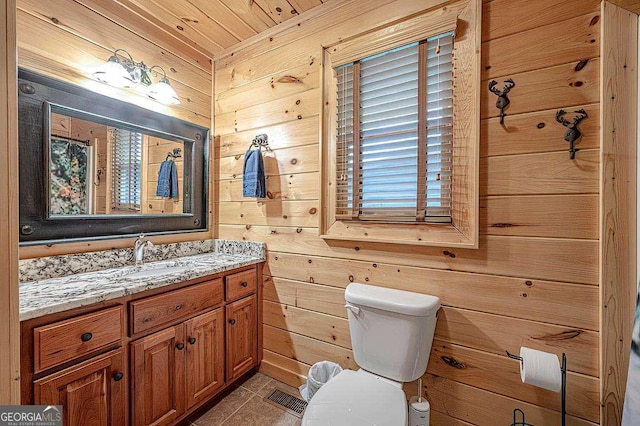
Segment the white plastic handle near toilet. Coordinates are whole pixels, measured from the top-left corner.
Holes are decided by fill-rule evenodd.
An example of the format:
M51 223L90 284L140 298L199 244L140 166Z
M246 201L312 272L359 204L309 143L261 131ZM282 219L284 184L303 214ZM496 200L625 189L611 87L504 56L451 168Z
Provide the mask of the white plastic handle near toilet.
M360 311L360 308L347 303L346 305L345 303L345 308L346 308L352 311L355 315L359 315Z

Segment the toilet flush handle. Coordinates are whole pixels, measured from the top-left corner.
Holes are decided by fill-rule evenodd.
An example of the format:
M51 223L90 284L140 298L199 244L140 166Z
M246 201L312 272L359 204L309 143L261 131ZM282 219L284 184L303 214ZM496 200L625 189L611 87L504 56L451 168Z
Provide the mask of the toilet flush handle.
M346 305L345 303L345 308L346 308L352 311L355 315L359 315L360 311L360 308L347 303Z

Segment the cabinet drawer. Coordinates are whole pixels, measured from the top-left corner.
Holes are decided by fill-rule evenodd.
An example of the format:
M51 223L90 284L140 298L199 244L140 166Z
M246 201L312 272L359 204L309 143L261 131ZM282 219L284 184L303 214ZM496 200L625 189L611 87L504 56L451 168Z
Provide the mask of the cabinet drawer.
M123 308L118 306L56 323L34 328L34 357L35 371L38 372L73 359L90 353L98 349L117 342L123 338Z
M130 307L132 327L132 335L169 322L193 315L204 310L222 303L223 299L222 290L222 279L217 279L185 288L150 297L137 301L131 302Z
M249 270L229 275L225 277L226 283L226 300L231 301L236 300L256 292L257 282L256 269Z

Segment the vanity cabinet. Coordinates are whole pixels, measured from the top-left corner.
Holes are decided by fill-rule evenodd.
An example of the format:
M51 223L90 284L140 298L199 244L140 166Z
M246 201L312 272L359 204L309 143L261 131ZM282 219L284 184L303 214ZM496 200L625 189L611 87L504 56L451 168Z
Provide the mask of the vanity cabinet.
M184 367L185 363L184 348L184 337L183 324L160 331L131 343L132 372L132 409L133 425L137 426L150 425L158 426L171 424L185 411L184 400Z
M224 386L224 347L223 308L218 308L177 325L160 331L131 343L132 369L133 384L132 389L132 405L133 425L138 426L151 425L155 426L170 425L187 410L210 397L219 389Z
M226 328L227 342L227 376L228 380L232 380L241 376L257 364L257 340L255 337L257 333L257 305L255 296L249 296L226 306L226 311L227 323Z
M186 352L186 389L187 407L190 408L214 394L224 385L224 365L225 361L224 342L224 311L221 307L211 312L206 313L185 322Z
M34 385L35 397L35 405L63 405L63 425L93 426L120 425L126 424L126 391L127 381L124 374L124 360L122 348L99 356L36 381Z
M224 389L258 365L260 343L259 322L262 265L255 265L108 301L66 312L22 322L22 404L63 405L65 426L113 425L152 426L174 425L183 421L190 413L206 404Z

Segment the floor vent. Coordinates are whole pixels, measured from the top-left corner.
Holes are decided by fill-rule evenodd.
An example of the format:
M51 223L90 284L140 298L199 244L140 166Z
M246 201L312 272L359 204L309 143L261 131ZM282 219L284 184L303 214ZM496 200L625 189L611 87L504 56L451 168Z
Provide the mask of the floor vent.
M284 409L297 417L302 418L302 415L308 403L299 398L289 394L279 389L275 389L267 396L265 398L266 401L280 408Z

